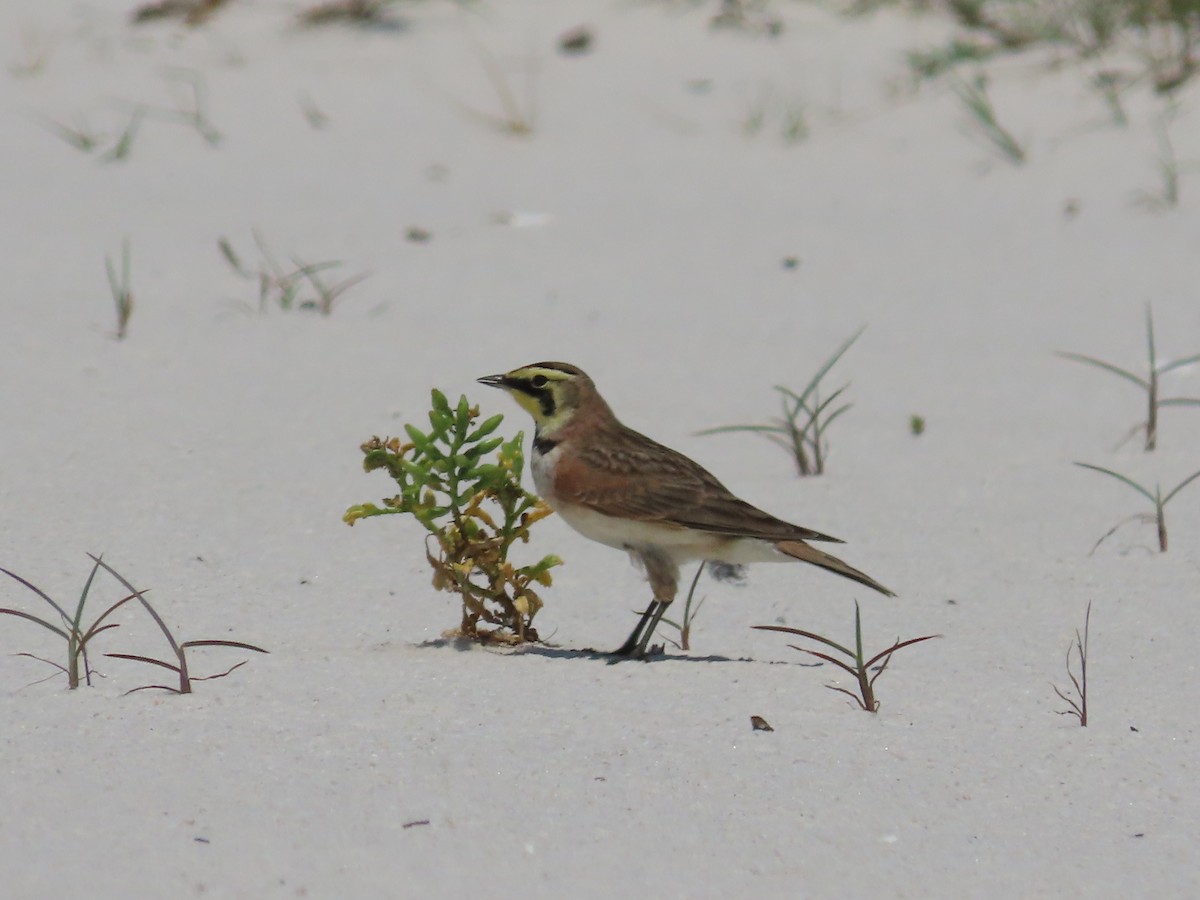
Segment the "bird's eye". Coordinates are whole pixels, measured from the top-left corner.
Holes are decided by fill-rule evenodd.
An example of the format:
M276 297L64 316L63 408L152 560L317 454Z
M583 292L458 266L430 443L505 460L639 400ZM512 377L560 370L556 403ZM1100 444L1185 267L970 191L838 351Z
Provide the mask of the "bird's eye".
M535 388L544 388L548 382L547 377L541 374L539 374L532 377L530 381L531 386Z

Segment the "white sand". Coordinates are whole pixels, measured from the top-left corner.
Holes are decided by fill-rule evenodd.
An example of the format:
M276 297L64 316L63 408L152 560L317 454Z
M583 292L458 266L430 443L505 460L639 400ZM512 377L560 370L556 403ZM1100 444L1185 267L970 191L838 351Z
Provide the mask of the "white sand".
M1030 163L1014 169L969 135L960 102L942 86L905 94L903 52L946 37L944 25L887 14L851 22L801 4L779 3L781 38L708 30L709 8L565 0L495 3L476 16L443 2L413 6L402 33L291 29L292 3L237 3L203 29L127 25L128 1L13 0L0 6L3 62L51 45L40 72L0 76L3 310L0 563L73 603L94 550L143 588L184 637L258 641L272 652L188 697L125 691L155 677L147 667L98 657L102 651L162 652L160 636L133 610L95 646L103 680L74 694L21 652L61 655L50 633L9 617L0 622L0 894L7 898L312 897L1185 897L1200 894L1195 635L1200 632L1200 487L1170 504L1171 552L1153 553L1153 527L1131 522L1088 556L1099 535L1144 504L1131 489L1069 465L1079 458L1169 486L1199 467L1200 412L1165 410L1158 452L1112 448L1141 412L1135 388L1052 355L1060 348L1143 366L1142 304L1153 301L1163 357L1200 352L1194 185L1185 179L1181 208L1152 215L1130 201L1156 185L1156 104L1142 88L1129 94L1130 128L1113 127L1082 66L1051 72L1043 55L988 66L1000 118L1028 146ZM570 651L619 644L647 593L623 557L548 520L531 550L565 557L538 624L553 646L512 655L437 643L458 618L454 597L431 590L417 524L389 519L342 525L344 507L389 494L389 480L360 472L359 442L422 419L433 385L506 413L505 431L531 428L517 407L472 379L546 357L585 366L625 421L694 456L750 501L849 541L842 554L901 594L890 601L805 566L758 567L744 588L707 581L692 653L615 666ZM783 453L751 436L694 437L696 429L772 415L775 383L799 384L862 323L870 327L833 374L856 404L834 427L828 476L799 481ZM850 641L857 597L871 644L938 631L946 638L901 652L877 685L883 708L872 717L822 686L838 673L807 667L781 636L748 629L781 621ZM254 266L256 227L279 257L346 262L331 278L370 272L331 315L255 311L258 287L233 275L215 249L222 235ZM103 163L54 137L37 116L119 134L133 104L174 104L169 66L203 75L219 146L181 124L147 119L124 162ZM523 97L535 63L535 135L506 137L462 110L500 111L475 44L487 46ZM1059 715L1064 651L1093 600L1089 729ZM120 343L102 264L130 238L137 309ZM596 28L595 52L569 60L553 51L556 36L582 21ZM1171 132L1182 161L1200 147L1192 87ZM811 135L790 145L780 135L786 106L803 107ZM32 595L5 579L0 604L45 613ZM244 655L197 650L195 668L216 672ZM1171 374L1169 393L1200 395L1200 370ZM776 102L757 136L742 127L766 95ZM304 93L329 117L319 132L301 114ZM404 240L410 225L433 233L426 245ZM908 434L909 414L927 417L926 435ZM751 732L749 716L765 716L775 733Z

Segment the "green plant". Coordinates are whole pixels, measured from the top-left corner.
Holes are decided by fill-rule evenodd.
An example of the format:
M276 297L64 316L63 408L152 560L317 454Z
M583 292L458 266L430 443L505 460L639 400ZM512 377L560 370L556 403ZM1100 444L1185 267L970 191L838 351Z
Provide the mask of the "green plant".
M697 433L704 435L733 432L748 432L760 434L788 451L792 456L800 476L819 475L824 473L828 449L825 432L836 419L852 407L847 403L830 410L849 385L843 385L823 400L820 397L820 386L823 378L865 330L864 325L839 347L819 368L799 394L778 384L774 389L781 395L782 416L762 425L740 425L722 426L703 430Z
M54 135L83 153L90 153L98 147L102 139L100 135L85 123L78 124L74 127L64 125L48 117L33 114L39 124Z
M697 570L689 589L684 606L682 619L678 622L663 616L661 621L679 631L679 642L672 641L681 651L690 651L690 636L695 617L699 612L704 603L706 598L700 600L693 605L694 594L701 575L707 563L702 561Z
M909 421L909 427L910 433L914 436L919 436L924 433L926 426L926 421L923 416L916 414L911 414Z
M122 243L122 261L119 279L111 258L106 257L106 269L117 317L117 329L114 336L120 341L126 337L128 323L133 311L134 301L130 283L130 246L127 237Z
M1109 469L1077 461L1075 465L1107 475L1131 487L1150 501L1155 506L1155 513L1153 517L1146 514L1139 514L1125 519L1119 522L1096 542L1092 549L1093 554L1101 543L1127 522L1136 520L1151 521L1156 524L1160 552L1165 552L1168 548L1168 538L1164 512L1165 505L1183 489L1200 475L1200 469L1179 483L1164 496L1160 486L1156 484L1153 492L1124 475Z
M1131 428L1131 434L1145 428L1145 451L1151 451L1156 448L1158 428L1158 410L1165 406L1200 406L1200 399L1190 398L1161 398L1160 393L1160 379L1162 375L1200 361L1200 353L1161 364L1157 361L1151 306L1146 304L1146 325L1148 356L1148 376L1144 378L1130 371L1096 358L1075 353L1058 351L1057 356L1082 363L1107 371L1135 384L1145 392L1147 401L1147 420Z
M378 27L393 24L385 14L388 7L394 4L397 0L328 0L303 10L299 15L299 22L305 26L316 26L339 23L348 23L353 25Z
M866 659L864 653L860 610L856 600L855 607L855 648L851 650L824 636L811 632L784 626L752 626L757 630L772 631L799 636L830 648L849 659L850 663L824 652L795 645L788 645L794 649L835 665L855 678L857 682L858 693L833 684L825 685L830 689L851 696L864 711L877 712L880 705L874 694L874 683L886 669L894 653L903 648L925 641L941 637L941 635L927 635L902 641L898 638L892 646ZM871 675L871 669L878 663L877 669Z
M379 515L404 514L413 516L427 532L426 557L434 571L433 587L459 594L463 606L459 634L467 638L514 643L539 640L532 623L543 602L532 585L551 585L550 569L562 562L551 554L530 565L515 567L508 557L513 544L528 542L530 526L551 513L549 507L522 487L520 479L523 466L522 433L507 441L493 435L504 417L497 414L477 424L478 408L470 405L464 395L453 408L440 390L431 392L430 431L424 431L411 424L404 425L408 440L374 437L362 445L365 471L385 470L398 484L399 493L377 506L369 503L350 507L342 517L347 524ZM490 632L479 631L481 621L498 627ZM436 554L429 551L429 539L436 543ZM485 460L495 450L495 462Z
M963 103L971 117L971 122L990 147L997 151L1002 158L1015 165L1024 163L1026 159L1025 150L1011 133L1000 124L991 100L987 92L987 80L985 75L978 73L970 82L955 78L951 80L951 88Z
M106 608L89 626L84 624L84 612L95 577L101 565L98 558L94 557L95 562L86 580L72 615L41 589L24 578L5 568L0 568L3 573L35 593L54 609L61 622L61 626L28 612L11 608L0 608L0 613L24 619L35 623L57 635L65 641L67 646L66 664L62 665L29 653L21 653L17 655L48 663L67 675L69 689L79 688L82 679L86 684L91 685L92 670L88 656L88 645L96 635L109 629L118 627L116 623L104 624L107 619L118 609L137 595L132 593Z
M133 142L139 130L145 115L145 109L138 107L133 110L128 124L113 146L99 158L105 162L122 161L126 159L131 151Z
M150 689L159 689L180 694L192 693L192 681L211 680L224 677L245 664L244 660L215 675L196 677L190 676L186 653L187 649L193 647L224 647L245 650L267 654L267 650L249 643L218 639L198 640L179 642L156 610L145 598L145 590L137 590L128 580L100 558L89 554L96 565L103 568L125 587L130 593L126 600L136 598L158 626L167 640L177 660L177 665L145 656L120 653L105 653L107 657L143 662L175 671L179 678L179 688L166 685L148 685L133 689L129 693Z
M253 236L262 260L255 271L246 267L228 239L221 237L217 242L220 253L236 274L258 284L258 311L263 314L272 304L287 312L293 309L318 311L323 315L329 315L344 293L368 277L368 273L360 273L333 284L326 284L320 273L343 266L341 260L309 264L293 256L294 269L287 269L279 264L259 232L254 229Z
M1056 694L1069 705L1070 709L1059 711L1059 715L1072 715L1077 717L1081 727L1087 727L1088 721L1087 671L1090 618L1092 604L1089 600L1085 615L1085 623L1082 635L1076 629L1074 642L1069 644L1066 659L1066 668L1074 689L1074 697L1069 696L1056 686L1051 685ZM1078 652L1080 673L1078 679L1072 670L1072 654Z

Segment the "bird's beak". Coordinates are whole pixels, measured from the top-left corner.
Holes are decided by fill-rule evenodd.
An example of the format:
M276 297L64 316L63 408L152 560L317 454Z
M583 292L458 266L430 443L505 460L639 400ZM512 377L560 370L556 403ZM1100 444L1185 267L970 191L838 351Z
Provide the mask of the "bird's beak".
M481 377L477 379L478 383L493 387L506 388L506 376L499 374Z

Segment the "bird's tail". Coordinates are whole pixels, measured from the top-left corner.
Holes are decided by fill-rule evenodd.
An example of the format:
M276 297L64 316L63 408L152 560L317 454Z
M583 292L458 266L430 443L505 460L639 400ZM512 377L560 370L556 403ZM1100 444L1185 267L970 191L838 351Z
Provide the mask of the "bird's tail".
M862 572L852 567L840 559L813 547L801 541L781 541L776 543L776 548L785 554L794 558L817 566L867 586L887 596L896 596L893 592Z

